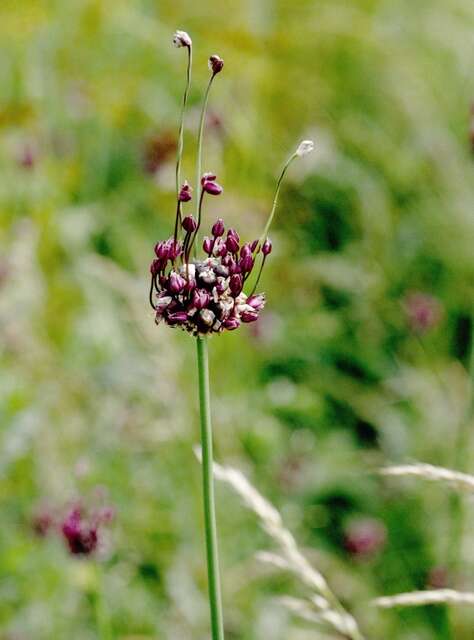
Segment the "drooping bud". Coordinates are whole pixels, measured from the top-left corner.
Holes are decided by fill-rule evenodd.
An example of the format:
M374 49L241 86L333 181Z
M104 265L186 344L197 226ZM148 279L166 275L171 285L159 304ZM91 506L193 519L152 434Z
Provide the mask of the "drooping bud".
M187 215L182 221L182 226L183 228L186 232L190 233L194 232L197 228L197 222L192 215Z
M179 293L183 290L186 285L186 280L181 276L177 273L173 271L170 275L169 278L168 288L171 293L175 294Z
M192 303L194 307L198 310L200 310L207 306L210 300L210 295L206 290L202 289L195 289L192 299Z
M224 321L223 325L226 329L231 331L234 330L238 329L240 325L240 320L234 317L231 317Z
M296 151L296 155L300 157L304 156L310 153L314 150L314 142L311 140L303 140L299 145Z
M188 318L187 313L183 311L177 311L179 312L169 313L167 315L167 321L169 325L173 325L182 324L186 323Z
M169 246L166 242L162 241L158 243L155 246L154 250L157 257L161 260L167 260L169 256Z
M212 235L215 237L219 237L223 235L225 230L223 219L219 218L217 220L212 227Z
M178 241L175 242L172 238L168 241L169 251L169 257L173 262L182 252L182 246L180 242Z
M216 195L214 196L220 195L223 191L223 189L221 185L220 185L216 182L209 180L210 181L205 181L202 187L205 192L211 195Z
M270 239L268 238L267 237L263 244L262 248L262 252L264 256L266 256L270 254L272 250L272 243Z
M204 252L210 255L213 249L213 243L212 239L206 236L203 240L203 248Z
M191 38L187 32L181 30L177 30L173 37L173 45L178 48L185 47L192 47L192 42Z
M150 267L150 272L152 276L155 276L160 272L162 264L160 260L158 259L154 259L151 264Z
M239 274L234 274L230 277L229 282L229 287L231 292L234 297L238 296L241 292L243 287L243 279L241 275Z
M245 303L257 311L261 311L264 308L265 304L265 296L262 294L258 294L250 296Z
M205 182L209 181L213 181L216 180L217 176L217 175L210 172L207 172L203 174L201 178L201 185L203 186Z
M192 189L190 185L189 185L186 180L183 185L182 185L178 195L178 200L181 202L187 202L191 200L192 198Z
M212 72L214 76L217 74L223 69L224 63L223 59L219 56L215 54L214 54L210 56L208 63L209 68Z
M245 305L245 309L241 312L240 317L243 323L250 323L256 321L258 318L258 311L248 305Z

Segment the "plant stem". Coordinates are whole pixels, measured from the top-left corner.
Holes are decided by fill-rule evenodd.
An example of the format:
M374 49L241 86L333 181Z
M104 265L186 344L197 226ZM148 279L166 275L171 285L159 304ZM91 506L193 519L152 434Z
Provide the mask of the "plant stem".
M224 634L220 585L216 521L213 476L213 453L209 378L208 351L207 339L203 337L197 337L197 357L198 369L202 459L202 471L204 510L209 596L211 619L212 640L224 640Z
M278 179L275 191L272 208L263 232L260 237L259 244L261 246L267 237L269 229L273 220L277 205L279 196L280 189L282 182L287 170L293 161L298 155L297 153L293 153L289 158L285 164L282 170Z
M95 596L95 610L98 636L100 640L111 640L113 638L109 614L104 596L104 574L102 566L97 566L98 584Z

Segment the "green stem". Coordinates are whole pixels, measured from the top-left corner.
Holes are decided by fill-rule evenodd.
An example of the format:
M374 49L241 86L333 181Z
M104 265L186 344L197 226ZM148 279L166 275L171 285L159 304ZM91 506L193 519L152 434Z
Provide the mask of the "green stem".
M196 176L195 194L196 208L196 219L200 218L201 212L200 213L201 201L201 194L202 188L201 184L202 170L202 151L205 117L207 109L210 91L214 78L216 74L213 73L210 78L205 93L200 118L198 134L197 147ZM198 231L196 230L195 238L194 239L197 245L199 240L198 237Z
M265 240L268 234L269 229L273 220L277 205L281 186L284 177L288 168L295 158L299 156L296 152L291 155L284 166L278 179L274 196L272 208L263 232L261 236L259 242L260 247Z
M208 351L207 338L197 337L197 353L199 388L200 418L202 455L202 471L204 510L208 579L208 585L211 619L212 640L224 640L224 635L219 573L218 551L213 476L213 453L209 378Z
M95 611L98 634L99 640L112 640L113 637L110 618L104 595L104 576L102 567L98 565L97 570L98 579L97 577L98 584L95 596Z
M192 46L187 47L188 52L187 73L186 84L182 102L180 117L180 121L178 139L177 157L176 164L176 194L179 195L181 184L181 178L180 173L184 142L184 119L186 106L190 88L191 82L192 58Z

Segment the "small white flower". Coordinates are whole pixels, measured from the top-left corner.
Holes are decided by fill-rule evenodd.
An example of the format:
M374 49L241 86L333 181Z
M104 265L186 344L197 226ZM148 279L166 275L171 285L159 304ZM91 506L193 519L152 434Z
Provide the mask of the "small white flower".
M183 47L192 47L192 42L191 38L187 32L181 30L177 30L173 37L173 45L178 48Z
M303 140L299 145L296 151L296 155L300 157L304 156L310 153L314 150L314 142L311 140Z
M199 273L199 276L201 280L208 284L213 284L216 280L216 276L213 270L210 267L203 270Z

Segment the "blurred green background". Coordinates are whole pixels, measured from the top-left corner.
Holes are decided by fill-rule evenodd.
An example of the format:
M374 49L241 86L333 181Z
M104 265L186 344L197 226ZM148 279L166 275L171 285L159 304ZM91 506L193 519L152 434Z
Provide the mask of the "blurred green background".
M272 233L275 248L261 282L269 301L260 322L210 343L217 459L240 468L278 508L311 559L359 621L368 639L472 639L474 618L471 610L436 607L380 613L367 603L375 596L441 585L474 590L474 505L424 483L381 481L373 471L385 463L415 459L473 471L470 363L474 284L474 169L470 136L470 103L473 98L474 6L471 0L266 0L239 2L132 0L3 0L0 9L0 640L98 639L95 610L100 592L111 617L113 637L124 640L209 638L199 468L191 448L198 440L194 341L155 323L148 302L148 267L156 240L170 236L174 215L174 150L186 55L170 45L175 28L185 29L194 37L195 67L186 126L183 174L194 180L195 133L210 53L220 53L226 64L213 89L205 140L204 169L216 171L226 193L207 206L207 224L220 215L253 238L259 234L269 209L276 175L289 152L304 138L314 138L317 151L292 167ZM258 565L254 552L272 547L253 517L226 487L217 488L227 640L306 640L325 636L286 613L274 597L299 592L297 581ZM94 494L99 486L117 512L108 553L101 563L69 557L59 539L35 537L31 522L37 510ZM356 532L363 526L383 532L383 539L362 553Z

